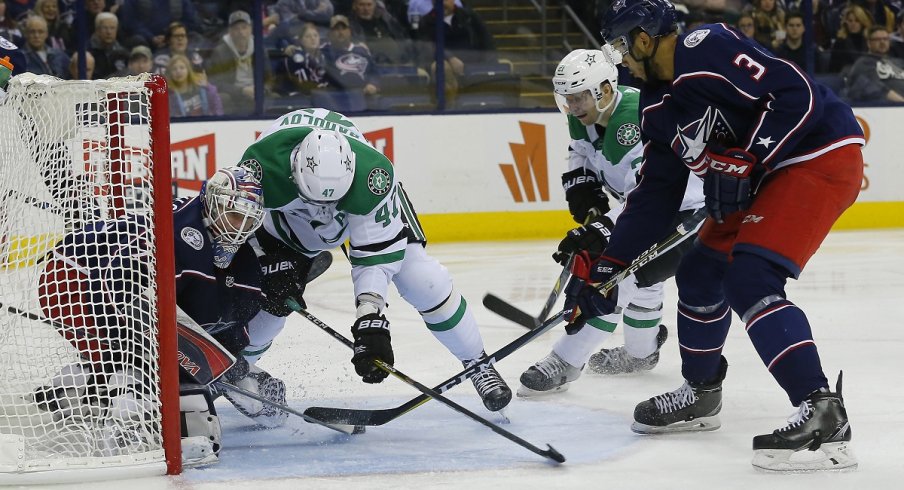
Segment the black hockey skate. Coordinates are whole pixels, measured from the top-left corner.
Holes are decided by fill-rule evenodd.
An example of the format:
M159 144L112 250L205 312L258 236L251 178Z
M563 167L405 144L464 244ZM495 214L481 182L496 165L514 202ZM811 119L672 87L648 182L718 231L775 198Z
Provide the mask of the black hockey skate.
M501 410L509 404L512 398L512 392L493 365L473 373L470 378L483 403L488 410L494 412ZM486 359L487 355L483 351L478 359L461 362L467 368Z
M792 415L785 427L780 428L769 434L756 436L753 440L754 457L752 463L757 469L776 472L802 472L834 470L853 470L858 464L851 450L850 445L852 433L842 398L842 374L839 373L835 393L821 390L813 393L799 405L797 412Z
M554 352L550 354L539 361L525 371L520 378L521 385L516 393L518 397L530 397L561 392L567 390L570 383L581 376L581 368L571 365Z
M721 425L718 415L722 406L722 383L727 371L727 362L723 356L720 362L719 374L716 379L706 384L697 384L686 382L677 390L659 395L638 404L635 409L634 416L635 421L631 426L632 431L643 434L652 434L678 432L709 431L718 429Z
M623 345L613 349L602 349L590 357L588 363L588 369L593 373L606 375L625 374L635 372L652 370L658 363L660 356L660 350L662 346L666 341L668 336L668 330L664 325L660 325L656 339L657 345L656 351L645 358L636 358L629 355Z

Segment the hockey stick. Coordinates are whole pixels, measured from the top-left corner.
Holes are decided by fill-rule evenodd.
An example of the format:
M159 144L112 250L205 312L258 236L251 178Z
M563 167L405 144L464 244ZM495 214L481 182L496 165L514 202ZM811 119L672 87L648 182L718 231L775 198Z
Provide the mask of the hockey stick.
M376 426L383 425L416 408L430 400L431 396L427 394L422 394L397 407L388 409L358 409L323 407L309 407L304 413L326 422L354 425ZM562 322L571 314L572 310L565 310L556 314L540 326L527 332L513 341L488 356L482 361L456 374L433 388L434 392L443 393L469 379L472 374L485 369L514 352L526 344L537 338Z
M414 380L391 365L377 358L373 363L379 368L421 391L425 395L431 397L443 403L456 411L489 428L494 432L539 455L562 464L565 460L564 456L547 443L548 449L544 450L536 446L465 408L442 395L438 392ZM305 310L300 308L297 302L290 299L286 301L288 307L293 309L319 328L351 349L354 349L354 344L341 334Z
M214 339L192 320L184 325L180 323L178 329L178 350L177 354L180 365L187 374L200 384L206 385L223 374L235 361L234 357ZM345 434L356 434L364 432L364 427L351 424L334 424L325 422L225 382L213 381L214 385L222 389L234 391L265 404L302 418L308 422L320 425ZM103 342L84 328L75 328L67 325L62 322L20 309L11 305L0 303L9 312L31 320L39 321L53 327L58 331L73 331L79 338ZM226 366L220 358L216 364L210 364L210 354L218 354L231 360ZM112 338L108 344L115 349L121 349L121 342Z
M557 279L556 283L539 315L534 317L495 295L491 293L487 293L483 298L483 305L489 310L515 323L530 329L536 328L544 322L558 299L570 274L573 261L573 255L564 267Z
M706 217L706 210L701 208L685 219L677 226L676 231L664 240L656 244L636 258L626 269L614 277L608 282L598 287L601 292L607 292L622 280L635 272L658 256L664 254L690 237L694 232L698 231ZM529 314L497 296L488 293L484 298L483 304L489 310L513 322L528 328L533 328L535 319ZM560 275L556 288L563 287L564 279L570 272L570 267L566 267Z

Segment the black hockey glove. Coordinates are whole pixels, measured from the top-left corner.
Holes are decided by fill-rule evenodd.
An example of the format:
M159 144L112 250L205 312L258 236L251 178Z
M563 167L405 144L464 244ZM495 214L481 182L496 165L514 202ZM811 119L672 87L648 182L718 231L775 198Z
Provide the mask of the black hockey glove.
M591 209L596 209L596 214L603 214L610 209L607 195L603 189L602 184L592 172L580 168L568 172L562 175L562 183L571 215L577 224L585 224L589 213Z
M261 268L262 278L262 290L266 297L263 304L263 309L276 316L287 317L293 310L284 304L287 298L294 298L305 309L306 305L302 297L305 290L307 274L311 267L312 260L304 255L293 250L265 233L257 233L258 240L264 252L263 256L258 257Z
M757 158L752 154L740 148L734 148L725 150L706 150L705 163L707 170L704 181L705 205L709 215L719 223L723 223L726 216L730 214L748 209L752 198L751 175L757 165Z
M380 359L390 365L394 364L394 359L389 329L389 322L383 314L371 313L357 319L351 328L354 340L354 355L352 359L357 374L367 383L380 383L390 374L375 365L373 360Z
M616 310L618 296L618 286L604 294L595 287L607 282L625 268L624 264L604 256L592 261L586 252L581 252L576 255L572 270L572 276L565 288L565 309L575 309L566 327L566 333L572 335L578 332L589 319L610 314Z
M566 265L570 256L575 253L581 251L587 251L592 259L599 256L608 245L608 241L611 231L614 227L614 223L607 216L603 215L595 219L586 225L570 230L565 237L560 243L557 250L552 256L555 261L562 265Z

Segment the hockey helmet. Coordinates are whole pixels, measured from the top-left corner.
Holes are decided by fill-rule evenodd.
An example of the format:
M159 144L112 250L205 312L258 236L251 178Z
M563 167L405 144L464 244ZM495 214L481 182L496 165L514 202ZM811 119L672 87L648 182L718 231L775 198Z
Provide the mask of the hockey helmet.
M348 191L354 179L356 158L346 137L334 130L314 129L291 152L291 170L301 198L305 201L318 204L329 204L340 200Z
M618 71L616 65L621 62L621 56L607 45L598 50L577 49L565 56L558 65L552 79L555 99L560 111L566 114L572 113L575 96L585 95L589 96L597 110L601 112L605 111L614 100L614 97L606 107L600 107L603 97L601 86L604 82L608 82L614 93L618 85Z
M262 225L264 217L263 194L261 184L251 172L241 167L228 167L218 170L202 187L200 196L203 203L204 221L213 236L214 254L215 265L221 268L227 267L240 246Z
M673 5L667 0L615 0L604 14L602 20L601 32L602 38L622 55L627 54L631 49L631 36L633 29L640 29L653 38L677 31L677 14Z

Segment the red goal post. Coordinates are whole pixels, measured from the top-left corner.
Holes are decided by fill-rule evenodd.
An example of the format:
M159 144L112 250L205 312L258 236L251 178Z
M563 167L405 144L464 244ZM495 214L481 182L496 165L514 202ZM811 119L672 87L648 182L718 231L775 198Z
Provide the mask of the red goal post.
M43 75L23 74L12 79L0 107L0 364L0 484L53 483L180 473L181 466L172 207L168 96L164 79L156 74L91 81L65 81ZM142 274L133 284L142 307L136 315L133 305L117 304L118 296L103 292L118 273L117 246L61 248L64 238L77 241L99 229L108 230L135 219L142 226L123 226L116 243L139 244L148 252L139 254ZM98 319L100 312L118 320L117 328L104 328ZM52 264L63 264L75 271L71 277L62 277Z

